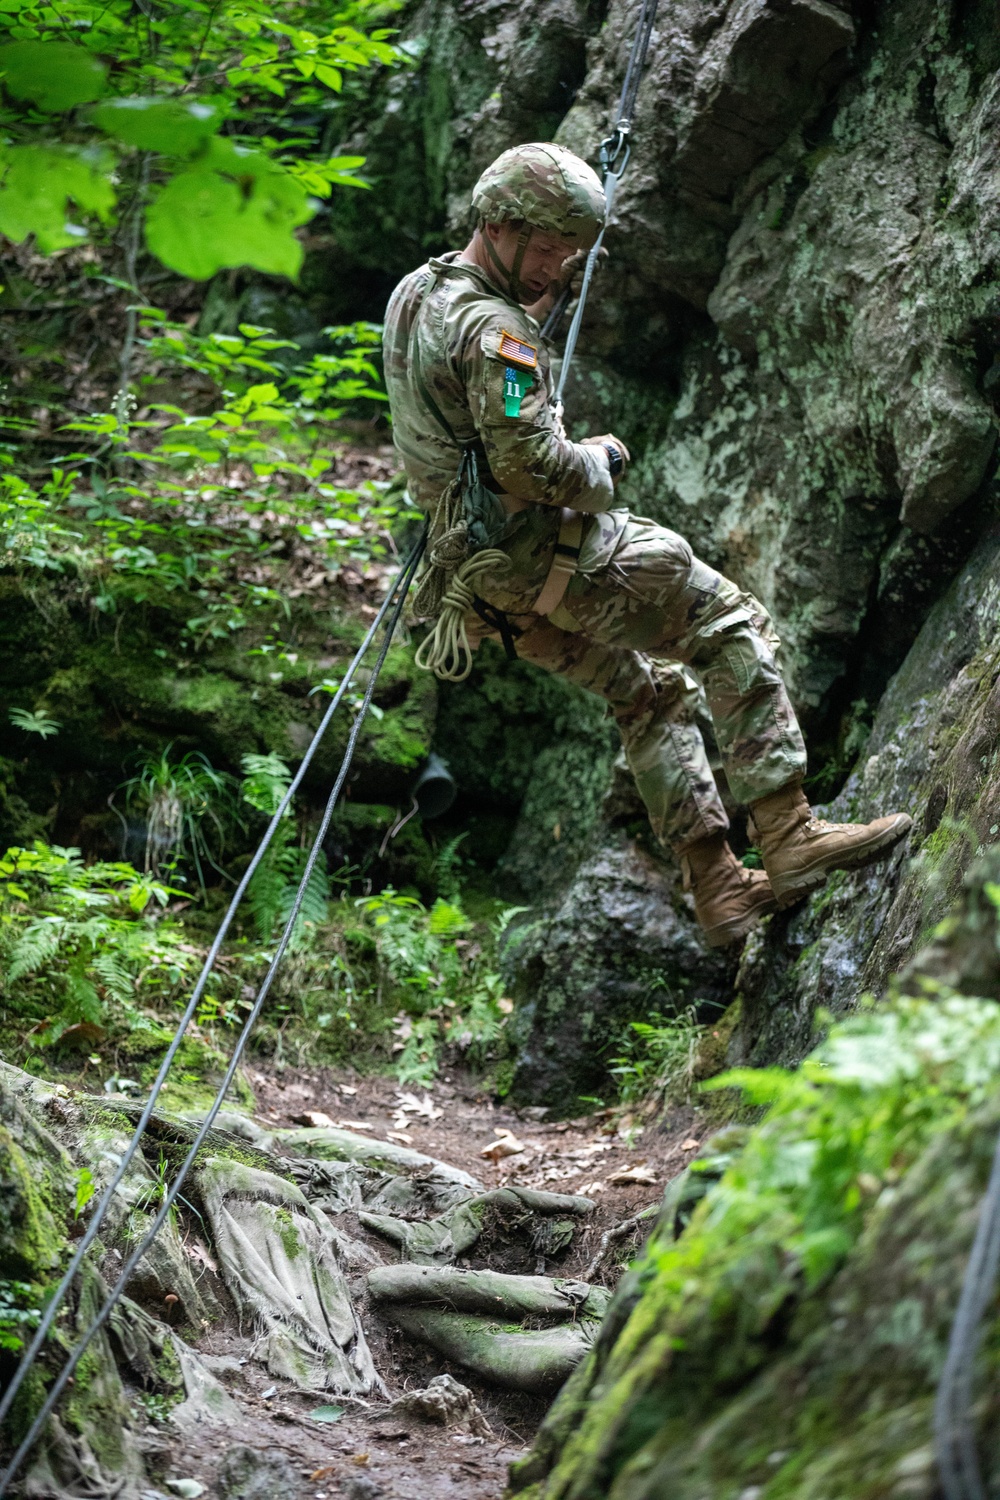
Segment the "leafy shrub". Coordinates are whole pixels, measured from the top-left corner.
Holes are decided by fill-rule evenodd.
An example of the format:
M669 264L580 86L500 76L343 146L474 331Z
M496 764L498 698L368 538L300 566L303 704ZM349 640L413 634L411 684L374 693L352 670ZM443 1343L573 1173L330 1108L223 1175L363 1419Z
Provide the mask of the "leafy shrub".
M691 1095L699 1043L702 1031L693 1008L689 1008L679 1016L665 1017L654 1011L652 1022L631 1022L629 1029L631 1036L624 1054L613 1059L609 1072L619 1080L620 1100L624 1105L644 1101L652 1104L687 1102Z
M929 985L929 993L918 998L899 996L841 1022L798 1071L740 1069L712 1081L710 1088L738 1088L749 1103L768 1111L703 1197L677 1240L671 1222L655 1234L637 1270L643 1294L601 1369L600 1382L583 1410L547 1483L553 1493L606 1494L613 1475L636 1460L635 1454L695 1403L710 1414L716 1397L730 1395L772 1356L797 1300L815 1291L835 1273L858 1239L873 1207L888 1208L902 1178L938 1135L994 1097L1000 1058L1000 1007ZM710 1157L692 1167L712 1180L720 1165ZM558 1405L550 1421L570 1430ZM567 1411L580 1398L566 1388Z
M496 942L516 908L501 913L490 926L486 947L468 937L473 925L456 902L438 898L429 910L417 898L386 889L378 895L361 899L355 904L374 929L380 986L390 988L402 1007L395 1019L396 1074L402 1083L424 1085L431 1081L441 1065L441 1050L444 1046L480 1066L490 1060L501 1038L512 1003L503 997L501 979L491 966Z
M177 925L154 916L172 894L168 887L124 862L100 862L86 867L78 849L49 846L38 840L31 849L10 847L0 861L0 957L4 998L12 1008L38 1022L29 1038L45 1046L60 1041L72 1025L85 1043L112 1017L133 1029L160 1034L156 1022L137 1006L139 989L149 1002L171 998L199 956Z
M257 0L190 0L135 25L130 0L68 0L58 9L12 0L5 7L0 60L4 84L0 195L0 232L21 243L30 233L45 255L86 241L87 226L108 225L116 215L120 188L125 223L121 236L137 242L141 230L152 254L184 276L203 280L225 266L250 265L268 273L297 276L303 251L293 231L312 217L316 198L328 197L335 185L366 187L357 174L361 157L330 157L321 144L328 107L343 90L344 74L404 60L385 27L367 30L369 15L380 21L392 6L356 0L334 12L311 3L277 8ZM275 137L254 130L255 116L262 108Z
M0 1349L16 1354L20 1352L25 1342L23 1335L37 1327L41 1317L41 1309L33 1304L38 1300L34 1289L30 1284L0 1278Z

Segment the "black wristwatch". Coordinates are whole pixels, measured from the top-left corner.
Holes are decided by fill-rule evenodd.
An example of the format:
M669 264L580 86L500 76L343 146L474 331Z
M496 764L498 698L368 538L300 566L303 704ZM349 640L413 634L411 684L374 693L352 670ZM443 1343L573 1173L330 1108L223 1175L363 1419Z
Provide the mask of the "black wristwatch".
M624 461L621 449L613 443L602 444L609 456L609 471L612 478L620 477L624 469Z

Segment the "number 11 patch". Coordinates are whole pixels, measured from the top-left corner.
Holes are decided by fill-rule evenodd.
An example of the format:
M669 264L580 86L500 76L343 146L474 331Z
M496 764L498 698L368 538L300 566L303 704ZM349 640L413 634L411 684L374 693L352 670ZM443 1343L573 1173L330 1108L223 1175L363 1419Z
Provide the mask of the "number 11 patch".
M515 418L519 416L522 399L530 387L532 378L530 373L507 366L505 369L504 386L505 416Z

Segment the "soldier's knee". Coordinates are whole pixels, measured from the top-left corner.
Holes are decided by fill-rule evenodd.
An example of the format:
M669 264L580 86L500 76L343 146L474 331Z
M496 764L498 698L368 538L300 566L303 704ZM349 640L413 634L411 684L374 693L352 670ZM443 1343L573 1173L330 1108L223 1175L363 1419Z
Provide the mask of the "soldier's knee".
M704 653L696 663L709 697L718 696L734 691L741 697L757 693L772 692L783 684L771 644L753 620L744 620L714 634L705 644Z

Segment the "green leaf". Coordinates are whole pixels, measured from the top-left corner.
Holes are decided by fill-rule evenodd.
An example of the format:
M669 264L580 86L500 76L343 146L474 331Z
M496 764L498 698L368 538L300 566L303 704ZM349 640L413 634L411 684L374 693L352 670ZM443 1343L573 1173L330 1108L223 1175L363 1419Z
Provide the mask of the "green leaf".
M83 213L92 213L105 222L115 203L115 192L111 180L112 162L105 152L65 146L26 145L9 148L1 159L7 167L0 188L0 231L18 243L34 232L40 250L45 253L79 243L86 238L86 229L66 220L70 201Z
M323 1423L331 1423L340 1419L344 1413L344 1408L333 1405L323 1405L312 1410L309 1414L312 1420Z
M179 157L191 157L207 138L218 130L225 113L224 100L198 100L160 99L136 96L105 101L94 110L93 117L100 128L127 145Z
M206 279L224 267L247 265L266 273L297 277L304 253L292 230L312 217L306 190L290 175L263 154L242 148L227 140L214 139L205 158L171 179L147 212L146 236L149 249L169 268L197 280Z
M62 111L99 98L103 94L106 70L100 61L82 48L69 43L26 40L0 46L0 65L7 91L16 98L30 101L47 111Z

